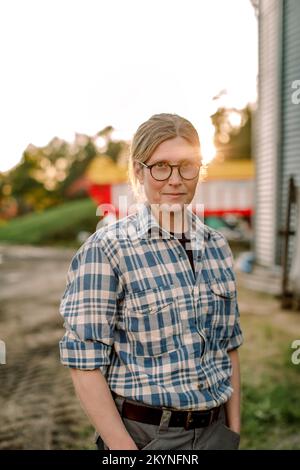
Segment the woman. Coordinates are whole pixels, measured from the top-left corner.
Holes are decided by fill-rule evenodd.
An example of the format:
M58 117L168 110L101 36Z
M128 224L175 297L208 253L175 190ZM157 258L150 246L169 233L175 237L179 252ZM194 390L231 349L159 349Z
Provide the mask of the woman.
M129 166L133 188L137 193L142 189L144 199L139 210L115 223L97 230L81 247L71 262L66 289L61 302L61 313L65 320L66 333L60 344L61 362L70 368L75 388L82 405L96 431L98 449L238 449L240 426L240 394L238 348L242 342L231 253L226 241L221 234L205 226L197 215L187 207L193 199L198 182L201 163L200 146L197 132L190 122L176 114L159 114L153 116L139 127L133 138Z

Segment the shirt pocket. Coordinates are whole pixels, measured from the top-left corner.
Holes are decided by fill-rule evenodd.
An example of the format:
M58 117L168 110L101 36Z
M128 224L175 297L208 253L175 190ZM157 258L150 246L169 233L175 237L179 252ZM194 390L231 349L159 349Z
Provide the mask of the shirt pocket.
M125 296L124 317L128 338L133 354L140 356L158 356L175 350L182 346L182 323L180 317L179 307L175 289L175 286L169 285L141 291L130 293Z
M228 279L215 279L207 284L206 295L202 295L203 317L204 327L208 337L220 340L231 337L235 323L236 301L236 288L234 280Z

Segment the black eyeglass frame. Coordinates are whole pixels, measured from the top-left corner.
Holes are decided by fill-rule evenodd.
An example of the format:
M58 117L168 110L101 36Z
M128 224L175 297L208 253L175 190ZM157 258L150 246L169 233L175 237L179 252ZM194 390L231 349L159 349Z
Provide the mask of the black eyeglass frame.
M159 179L155 178L152 174L152 168L159 163L164 163L162 162L157 162L151 165L148 165L143 162L139 162L140 164L144 166L151 171L150 172L150 173L152 177L153 178L157 181L165 181L169 179L172 175L173 171L173 168L178 168L179 174L181 178L185 180L190 181L198 177L200 171L201 165L202 164L193 163L194 165L198 167L198 174L192 178L187 178L183 177L180 171L180 166L181 168L182 164L176 165L170 165L169 163L165 162L169 167L170 169L170 173L168 177L163 179Z

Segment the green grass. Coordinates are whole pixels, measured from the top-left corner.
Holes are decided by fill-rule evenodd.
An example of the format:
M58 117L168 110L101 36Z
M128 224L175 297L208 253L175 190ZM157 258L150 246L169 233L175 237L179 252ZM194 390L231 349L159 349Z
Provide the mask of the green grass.
M283 449L300 448L300 433L299 429L300 419L299 392L300 380L289 376L283 372L282 379L282 383L274 382L271 376L266 376L260 387L254 386L246 382L243 386L243 421L242 448L251 449Z
M242 430L241 449L300 449L300 403L299 399L300 381L300 365L294 365L291 361L291 344L297 335L297 330L294 336L276 323L276 314L272 316L245 315L242 319L243 328L245 335L245 345L240 349L242 380ZM288 315L286 321L289 321Z
M60 206L49 209L41 213L34 213L19 217L0 227L0 241L11 243L26 244L36 244L40 245L47 244L58 244L71 245L76 244L76 240L77 234L81 231L95 232L99 219L96 215L96 205L89 199L83 199L66 203Z

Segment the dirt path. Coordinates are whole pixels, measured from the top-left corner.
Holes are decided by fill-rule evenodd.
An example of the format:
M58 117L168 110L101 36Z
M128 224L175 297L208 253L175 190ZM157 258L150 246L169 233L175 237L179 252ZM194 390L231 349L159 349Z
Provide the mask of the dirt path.
M68 371L59 363L58 342L63 333L62 320L58 313L59 300L65 285L65 276L74 250L49 249L22 247L6 247L0 246L2 262L0 266L1 273L0 312L0 339L5 340L7 351L6 365L0 365L0 449L60 449L93 447L93 434L86 418L78 405Z

